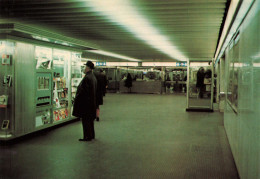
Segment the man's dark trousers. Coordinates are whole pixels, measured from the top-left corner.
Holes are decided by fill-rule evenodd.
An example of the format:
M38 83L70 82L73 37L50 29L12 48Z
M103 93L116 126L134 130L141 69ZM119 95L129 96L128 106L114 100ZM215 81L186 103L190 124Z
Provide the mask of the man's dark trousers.
M83 134L83 138L86 139L93 139L95 138L94 123L94 119L84 118L82 118Z

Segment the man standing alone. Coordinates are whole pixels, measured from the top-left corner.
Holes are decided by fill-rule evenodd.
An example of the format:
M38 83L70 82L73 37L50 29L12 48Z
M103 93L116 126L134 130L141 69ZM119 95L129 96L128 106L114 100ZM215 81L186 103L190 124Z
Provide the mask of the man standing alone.
M83 132L83 139L79 139L79 141L90 141L95 138L94 124L94 120L96 117L96 107L97 109L96 99L97 81L92 71L94 68L94 64L90 61L89 61L84 65L86 65L85 72L84 70L85 75L78 87L77 90L74 103L73 111L72 115L79 117L82 119Z

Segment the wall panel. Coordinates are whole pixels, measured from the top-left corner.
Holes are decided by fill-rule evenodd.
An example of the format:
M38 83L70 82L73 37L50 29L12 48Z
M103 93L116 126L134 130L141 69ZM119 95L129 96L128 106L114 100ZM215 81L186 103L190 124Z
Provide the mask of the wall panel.
M254 4L240 28L239 48L231 48L226 51L226 65L229 65L231 61L235 61L236 63L238 74L238 101L237 114L228 103L226 105L224 119L224 123L226 131L231 147L232 151L238 170L239 174L242 179L260 179L260 106L260 10L260 2L256 0ZM226 67L226 81L229 78L230 68ZM239 55L235 60L234 53Z

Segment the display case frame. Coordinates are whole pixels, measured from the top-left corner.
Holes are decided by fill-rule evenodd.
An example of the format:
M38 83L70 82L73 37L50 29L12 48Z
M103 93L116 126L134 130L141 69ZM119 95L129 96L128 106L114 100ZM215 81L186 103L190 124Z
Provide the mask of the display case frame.
M187 96L186 105L186 111L190 111L209 112L213 112L213 99L214 91L213 93L214 85L214 71L213 60L203 61L195 60L197 61L190 60L188 61L187 76L187 93L186 98ZM204 90L203 93L206 92L210 95L210 99L207 101L198 100L192 101L192 93L194 92L196 96L194 97L198 99L199 97L199 91L195 91L193 90L197 88L196 85L196 81L194 84L190 84L192 83L191 78L192 78L191 69L192 69L194 65L190 65L193 63L194 64L198 64L197 68L198 67L204 67L204 66L211 70L210 81L208 81L206 85L205 80L204 78L205 88L205 92ZM207 85L209 85L208 91L207 89ZM209 64L207 65L202 65L204 64Z

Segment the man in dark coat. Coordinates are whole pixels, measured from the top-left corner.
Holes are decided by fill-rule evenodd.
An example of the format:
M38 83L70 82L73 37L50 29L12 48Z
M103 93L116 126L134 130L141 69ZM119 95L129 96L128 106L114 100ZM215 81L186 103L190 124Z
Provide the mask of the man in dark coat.
M198 88L199 92L199 97L202 98L203 98L204 89L205 87L204 83L205 71L203 67L200 67L200 68L197 73L197 78L196 87Z
M92 71L94 68L94 64L90 61L89 61L85 64L86 66L84 73L86 74L84 78L82 80L77 89L74 104L72 116L73 115L82 119L83 133L83 139L79 139L79 141L90 141L95 138L94 124L94 120L96 117L96 107L97 109L96 99L97 81Z
M131 92L132 82L132 78L130 73L127 74L127 79L125 81L125 87L129 88L128 89L128 92Z

